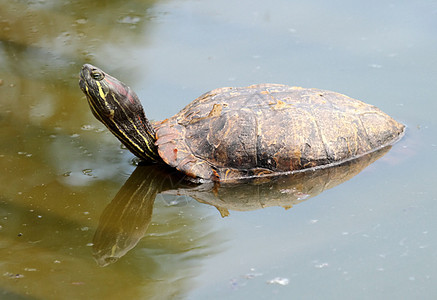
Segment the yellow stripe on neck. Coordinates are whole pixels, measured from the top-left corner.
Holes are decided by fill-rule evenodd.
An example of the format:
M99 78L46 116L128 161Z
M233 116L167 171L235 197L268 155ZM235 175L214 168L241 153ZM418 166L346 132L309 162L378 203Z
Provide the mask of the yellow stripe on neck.
M106 100L106 94L104 93L100 82L96 81L96 83L98 87L99 91L99 96L100 94L101 98Z

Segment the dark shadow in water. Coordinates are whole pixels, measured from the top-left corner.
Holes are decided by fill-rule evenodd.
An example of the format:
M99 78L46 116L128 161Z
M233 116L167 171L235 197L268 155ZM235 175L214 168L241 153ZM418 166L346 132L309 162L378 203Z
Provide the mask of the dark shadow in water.
M105 266L115 262L135 246L145 234L152 218L153 204L158 194L183 195L191 197L202 203L216 206L222 217L229 216L229 210L248 211L274 206L279 206L289 209L294 205L309 199L352 178L372 163L387 153L392 146L388 146L377 151L333 167L296 173L291 175L271 178L260 178L236 184L228 184L206 183L198 185L191 183L180 173L161 165L138 166L111 202L102 213L93 241L93 254L99 266Z

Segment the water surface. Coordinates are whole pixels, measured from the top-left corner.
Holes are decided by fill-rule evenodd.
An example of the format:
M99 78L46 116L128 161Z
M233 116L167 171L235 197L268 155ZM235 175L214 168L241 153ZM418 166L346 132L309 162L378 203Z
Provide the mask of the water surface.
M437 265L436 202L437 130L435 86L437 79L437 2L424 0L409 3L386 1L371 2L351 1L167 1L0 1L0 290L2 299L250 299L316 299L367 298L434 299L437 295ZM127 83L139 94L149 118L157 120L171 116L204 92L221 86L239 86L267 82L334 90L373 104L408 126L406 136L381 158L350 179L310 198L303 192L289 205L268 205L271 195L257 208L249 211L198 202L191 193L159 193L154 202L130 206L119 204L117 195L136 169L131 155L92 115L78 86L78 73L83 63L92 63ZM101 263L96 253L105 247L97 237L106 223L127 234L117 235L119 248L110 248L109 253L116 255L118 249L129 249L118 258ZM127 207L138 211L129 223L117 218L117 211ZM164 188L169 179L165 175L159 188ZM241 196L244 192L239 190L232 195Z

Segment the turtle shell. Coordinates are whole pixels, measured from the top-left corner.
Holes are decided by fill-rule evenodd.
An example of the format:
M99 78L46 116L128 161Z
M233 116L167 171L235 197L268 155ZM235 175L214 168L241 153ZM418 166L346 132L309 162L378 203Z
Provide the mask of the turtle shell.
M393 143L401 137L405 126L397 122L376 107L335 92L273 84L261 84L244 87L215 89L199 97L174 116L155 125L158 151L164 162L194 178L221 181L268 175L278 175L313 168L331 166L355 158Z

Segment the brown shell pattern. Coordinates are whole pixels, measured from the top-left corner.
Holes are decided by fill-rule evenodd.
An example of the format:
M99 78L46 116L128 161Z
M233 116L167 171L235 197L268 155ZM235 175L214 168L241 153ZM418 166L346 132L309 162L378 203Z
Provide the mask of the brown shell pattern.
M395 142L403 135L404 127L376 107L335 92L273 84L263 84L237 88L224 88L216 89L199 97L174 116L156 125L158 152L165 162L192 177L221 181L266 175L287 173L304 169L337 164L365 154Z

